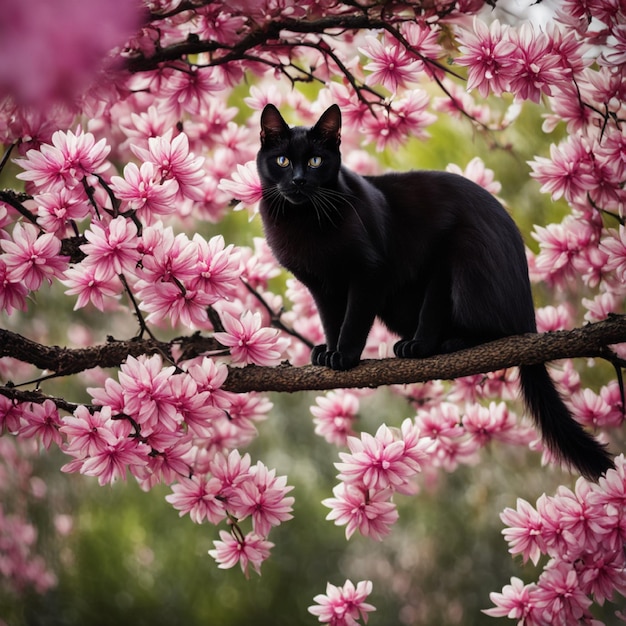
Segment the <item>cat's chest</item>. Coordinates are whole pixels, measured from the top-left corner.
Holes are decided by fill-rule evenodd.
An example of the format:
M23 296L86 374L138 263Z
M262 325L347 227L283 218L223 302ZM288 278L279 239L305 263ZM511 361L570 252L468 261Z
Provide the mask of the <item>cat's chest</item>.
M295 221L264 221L264 228L267 241L274 255L280 264L295 274L324 275L335 272L341 273L358 261L359 252L357 248L351 241L349 235L340 230L333 228L321 228L319 224L311 223L299 223Z

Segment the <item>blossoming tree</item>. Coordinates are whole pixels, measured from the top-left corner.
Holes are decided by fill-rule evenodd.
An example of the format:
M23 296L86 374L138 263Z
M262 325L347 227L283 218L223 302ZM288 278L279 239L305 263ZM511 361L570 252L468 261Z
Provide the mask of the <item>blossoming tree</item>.
M575 417L600 436L614 438L624 419L620 342L626 341L626 318L621 316L626 282L626 231L624 227L626 18L619 0L562 1L551 22L542 27L524 20L506 26L493 18L491 2L460 0L385 2L322 0L147 0L142 4L121 0L62 0L51 10L44 0L14 0L0 16L0 138L4 148L0 197L0 425L3 462L18 465L25 454L58 446L68 457L62 471L94 477L102 486L131 475L147 492L160 483L171 486L167 501L182 515L220 527L211 553L220 567L259 571L271 552L271 529L290 520L294 498L287 479L244 450L273 408L264 391L323 390L312 409L317 434L339 448L338 484L324 503L348 539L356 532L382 541L398 517L394 495L414 493L418 476L472 462L490 441L542 450L536 434L524 423L516 397L515 365L581 357L604 358L615 366L616 378L589 389L567 359L554 373ZM322 341L322 329L309 293L291 278L283 291L274 279L281 272L261 238L236 246L222 235L204 236L208 222L219 232L237 209L253 214L261 191L253 160L258 146L258 114L269 101L287 111L295 123L311 123L332 101L340 104L345 122L343 153L348 166L364 174L381 171L378 154L429 137L428 127L447 116L491 137L513 124L526 102L542 105L544 133L555 133L550 151L531 160L528 173L547 195L567 206L561 221L533 228L538 251L528 253L532 279L562 294L536 314L541 335L510 338L458 354L411 362L386 358L395 338L376 324L366 348L366 363L341 374L306 365L311 346ZM525 625L592 623L591 605L626 596L626 460L618 455L615 468L595 485L583 480L501 513L510 552L544 567L537 581L525 584L517 577L493 596L488 615L507 616ZM34 527L0 505L0 574L44 591L55 579L30 549ZM368 618L371 583L346 581L343 588L330 584L309 610L324 623L347 626ZM357 434L356 417L366 389L391 384L413 414L399 425ZM48 290L72 301L76 316L70 347L53 346L46 332ZM494 193L506 193L478 158L464 168L449 165ZM54 386L68 377L78 378L90 400L76 400ZM108 338L97 343L87 326L101 311Z

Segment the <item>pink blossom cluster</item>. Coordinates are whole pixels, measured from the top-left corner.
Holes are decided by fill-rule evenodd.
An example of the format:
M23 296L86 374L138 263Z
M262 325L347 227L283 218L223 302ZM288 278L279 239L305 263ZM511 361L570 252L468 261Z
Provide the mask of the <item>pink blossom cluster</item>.
M247 445L256 434L254 423L264 417L272 404L254 394L236 395L219 389L227 376L226 366L207 357L185 362L182 369L164 365L160 355L129 357L121 367L117 381L108 377L103 387L89 388L96 409L80 405L72 415L61 417L53 402L15 404L2 396L2 423L8 432L39 441L47 449L53 442L74 459L61 469L96 477L101 485L125 479L129 472L146 491L158 484L171 484L173 493L165 498L183 515L187 513L195 523L209 522L216 525L224 521L230 525L231 533L223 533L212 554L223 568L239 563L246 574L250 563L257 573L271 546L266 537L271 529L290 518L294 498L286 495L293 488L286 485L286 479L260 462L252 466L249 455L241 456L236 447ZM244 536L238 525L247 518L252 519L252 530Z
M597 485L579 477L574 491L561 485L554 496L541 495L535 506L520 498L515 509L508 508L500 515L506 526L503 533L513 555L521 555L524 561L531 560L536 566L542 557L548 557L537 582L525 584L517 577L512 578L511 584L504 587L502 593L491 593L491 600L496 606L484 612L495 617L506 616L526 626L593 624L600 626L602 622L594 619L590 610L593 603L615 602L617 606L622 605L626 596L626 558L624 548L626 544L626 462L622 454L616 460L616 468L609 470Z
M361 618L365 624L368 620L368 613L374 611L375 607L365 601L372 591L373 586L371 581L367 580L361 581L354 585L351 580L346 580L343 586L339 587L328 583L325 594L319 594L314 597L316 604L308 608L310 613L317 616L320 622L329 626L356 626Z
M392 496L396 493L414 493L412 479L422 470L422 464L427 461L432 442L431 438L422 436L415 423L408 419L395 431L382 424L374 436L365 432L359 437L349 436L347 440L350 453L338 453L342 461L335 464L340 482L333 490L333 498L328 498L321 502L331 510L326 519L334 520L336 525L345 525L347 540L358 530L363 535L380 541L390 532L390 528L398 520L398 512Z
M267 559L273 546L267 539L270 529L292 518L291 512L294 498L286 495L293 488L286 485L286 476L275 476L275 470L270 470L260 461L252 466L248 453L242 457L236 449L227 454L216 454L209 463L209 472L201 475L196 474L188 478L181 477L172 487L173 494L166 496L166 500L183 515L188 513L194 522L201 523L206 520L216 525L225 520L230 524L230 532L220 531L220 540L214 541L215 549L209 551L221 568L229 568L238 564L247 577L249 564L259 575L262 562ZM253 528L245 535L239 525L249 517Z

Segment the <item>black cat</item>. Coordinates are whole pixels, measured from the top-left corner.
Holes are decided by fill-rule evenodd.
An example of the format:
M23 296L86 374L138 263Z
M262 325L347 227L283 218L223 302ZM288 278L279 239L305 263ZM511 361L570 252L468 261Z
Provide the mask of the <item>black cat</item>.
M330 107L312 128L288 126L274 105L266 105L261 117L261 147L256 160L263 191L260 209L267 241L279 262L290 271L311 291L321 316L327 344L314 347L311 362L344 371L357 365L376 316L402 338L393 348L397 357L419 358L457 350L511 335L537 331L524 245L518 229L502 205L482 187L461 176L441 171L416 171L363 177L342 166L340 151L341 112L337 104ZM606 450L572 418L553 385L544 365L520 366L521 387L528 407L540 427L545 443L557 458L575 466L586 477L596 479L613 465Z

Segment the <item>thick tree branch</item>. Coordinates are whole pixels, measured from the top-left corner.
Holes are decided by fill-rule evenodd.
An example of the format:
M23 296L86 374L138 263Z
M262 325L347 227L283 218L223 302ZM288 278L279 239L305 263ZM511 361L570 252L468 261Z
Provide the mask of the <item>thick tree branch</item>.
M529 334L509 337L459 352L422 359L399 359L393 358L364 361L352 370L340 372L317 366L293 367L286 365L275 368L251 366L241 369L231 369L224 388L234 392L255 391L272 391L291 392L305 390L324 390L336 388L373 387L395 384L406 384L440 379L445 380L494 371L520 365L529 365L567 358L590 357L602 357L615 363L619 361L610 349L610 345L626 341L626 316L615 315L603 321L572 330L540 334Z
M96 367L116 367L122 364L128 356L159 353L172 360L172 348L178 345L184 358L189 358L224 348L215 339L195 334L189 337L176 338L169 342L146 338L118 341L111 338L106 344L74 349L56 346L46 346L30 340L16 333L0 328L0 357L11 357L23 362L34 365L40 369L53 372L58 376L72 375Z
M440 379L454 379L459 377L489 372L520 365L527 365L567 358L600 357L609 360L618 368L625 364L609 349L610 345L626 342L626 316L614 315L605 320L568 331L513 336L455 353L416 360L391 358L365 361L352 370L341 372L314 366L293 367L287 364L276 367L249 366L244 368L231 367L223 389L235 392L264 391L290 392L355 387L376 387L394 384L405 384ZM129 355L160 353L170 358L175 345L186 359L219 350L221 346L212 338L197 334L167 342L150 339L137 339L125 341L110 340L107 344L86 348L74 349L41 345L10 331L0 329L0 356L12 357L61 376L73 374L95 367L115 367L121 365ZM17 399L25 393L10 385L0 389L0 394ZM27 397L31 401L44 400L46 395Z

